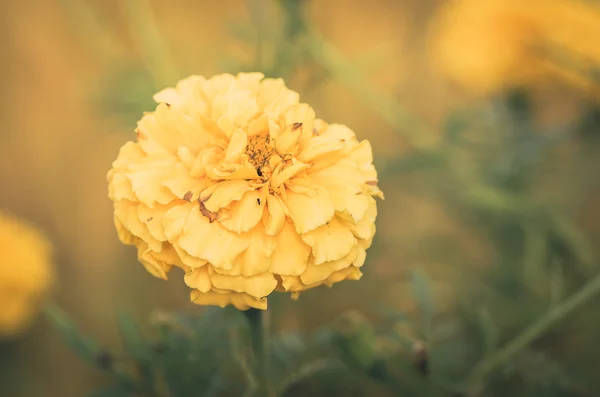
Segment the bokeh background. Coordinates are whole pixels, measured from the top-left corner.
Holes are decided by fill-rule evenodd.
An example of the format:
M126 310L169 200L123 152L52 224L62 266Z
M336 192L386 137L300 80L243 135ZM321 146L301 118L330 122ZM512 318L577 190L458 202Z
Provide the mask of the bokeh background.
M412 270L426 274L433 295L436 345L462 340L460 347L440 353L439 368L464 367L465 375L477 360L481 336L474 313L491 313L499 342L506 342L597 274L600 236L600 153L598 101L600 97L600 7L592 0L389 0L368 1L169 0L1 0L0 7L0 206L34 222L49 236L55 248L57 283L51 296L88 333L107 346L119 346L114 320L115 308L126 308L145 323L155 309L176 310L189 307L187 288L175 278L166 282L151 277L136 260L134 248L120 245L113 227L112 204L107 197L106 174L124 141L134 139L135 122L144 110L152 110L152 94L188 75L259 70L270 76L282 76L324 120L350 125L360 139L370 139L386 200L379 203L378 234L366 260L364 280L305 293L297 303L283 297L272 302L275 332L317 329L348 309L363 312L377 328L416 338L420 331L401 322L392 326L380 319L381 311L412 316L419 311ZM0 397L83 396L108 382L106 373L81 363L42 316L24 333L0 344ZM498 382L522 391L559 367L571 386L544 386L538 394L509 394L499 385L491 395L595 395L600 386L594 375L600 368L597 311L591 303L579 308L514 357L512 371ZM397 395L367 382L338 389L342 395Z

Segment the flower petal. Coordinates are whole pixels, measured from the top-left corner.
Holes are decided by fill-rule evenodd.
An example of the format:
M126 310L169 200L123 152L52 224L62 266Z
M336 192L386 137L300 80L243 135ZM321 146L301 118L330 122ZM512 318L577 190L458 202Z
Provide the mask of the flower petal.
M325 262L338 260L349 254L357 243L356 239L348 227L347 227L335 217L329 223L314 230L301 235L302 240L312 248L312 254L314 257L314 263L318 265Z
M291 218L292 218L297 231L301 234L311 231L331 220L334 215L334 208L328 192L323 189L319 189L316 195L310 197L306 195L297 193L289 189L286 190L287 197L286 204L289 210Z
M249 236L245 235L239 235L231 232L224 228L216 222L210 223L208 218L204 216L198 211L193 210L189 214L183 228L183 233L179 238L179 245L192 256L209 261L213 266L226 269L231 268L236 257L248 248L249 241Z
M271 186L276 189L295 175L302 171L306 169L310 165L299 162L291 165L286 168L280 172L271 179Z
M305 272L300 275L301 282L307 285L319 282L322 282L330 277L335 272L352 266L358 255L358 248L356 244L347 255L337 260L326 262L319 264L310 263Z
M265 233L272 236L278 234L284 224L286 216L284 205L279 197L269 194L267 194L266 198L268 214L268 217L265 223Z
M298 160L307 163L311 162L322 157L335 157L335 153L341 150L345 147L339 140L323 136L318 136L311 139L304 141L300 147L300 151L298 155Z
M255 227L262 218L266 203L266 189L264 189L246 192L240 201L235 202L228 208L223 208L220 214L219 221L224 227L231 231L238 233L246 232Z
M271 259L271 265L270 272L280 275L300 275L305 271L310 253L310 247L304 243L290 222L286 222L280 232L276 237L275 246Z
M266 235L262 226L260 226L253 229L250 233L250 242L248 248L239 256L236 259L235 267L239 266L241 276L252 276L267 272L271 268L272 257L276 244L275 237Z
M190 273L185 274L184 279L186 285L199 291L204 293L208 292L212 289L212 285L209 274L208 270L208 266L205 266L193 269Z
M247 192L254 189L247 180L231 180L218 183L204 190L200 195L200 199L208 210L212 212L217 212L222 208L228 205L233 201L240 200L244 195Z
M271 273L263 273L252 277L242 276L229 276L216 273L212 273L210 276L212 284L219 289L241 293L246 293L256 298L261 298L267 296L274 290L277 285L277 282Z
M197 204L193 203L185 203L173 207L166 211L162 219L162 224L165 236L169 242L174 243L179 237L183 233L183 229L189 214L193 210L197 210Z

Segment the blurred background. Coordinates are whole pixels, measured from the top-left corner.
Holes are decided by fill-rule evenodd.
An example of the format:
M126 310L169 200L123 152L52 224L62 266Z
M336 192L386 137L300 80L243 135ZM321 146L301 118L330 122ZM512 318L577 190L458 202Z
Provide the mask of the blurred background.
M146 324L153 311L189 308L187 287L174 276L168 283L151 277L137 261L134 247L125 247L117 240L105 176L123 143L134 138L133 130L143 111L153 110L152 94L191 74L210 76L224 72L261 71L270 77L282 77L325 121L348 124L361 139L370 139L386 200L379 203L378 233L366 261L363 280L307 292L295 303L286 296L271 298L273 332L306 332L325 326L344 311L359 311L376 330L412 341L427 340L432 374L458 381L468 377L475 365L555 307L569 314L497 365L481 395L593 396L599 388L600 353L597 342L600 324L591 291L585 305L560 306L597 275L600 234L600 112L600 6L592 0L381 0L377 1L251 0L194 1L190 0L0 0L0 206L36 224L52 239L57 281L51 297L73 317L82 330L109 347L120 344L114 320L115 308L125 308ZM108 383L108 375L82 363L41 316L25 333L0 343L0 397L83 396ZM366 376L351 377L323 395L400 395ZM410 363L414 353L408 350L399 355ZM309 395L308 389L290 395Z

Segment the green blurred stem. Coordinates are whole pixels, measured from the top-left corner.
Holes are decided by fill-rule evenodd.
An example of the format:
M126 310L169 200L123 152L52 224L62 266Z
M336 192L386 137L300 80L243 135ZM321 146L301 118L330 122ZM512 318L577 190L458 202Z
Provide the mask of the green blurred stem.
M426 149L431 147L435 140L434 133L424 122L409 111L391 95L377 89L364 75L360 68L347 59L330 43L311 28L307 28L307 34L309 38L308 46L313 58L325 68L333 78L345 85L400 133L405 140L413 147L419 149Z
M157 26L152 10L147 0L125 0L123 3L131 30L132 37L149 73L152 77L156 89L160 89L166 87L175 83L178 78L177 72L167 45Z
M547 331L558 322L562 320L572 312L600 293L600 274L597 275L567 299L553 308L546 314L525 329L516 337L495 353L482 361L477 365L465 382L466 390L469 391L474 390L481 386L482 382L493 370L502 365Z
M268 311L262 310L252 308L244 312L250 326L251 340L252 346L256 359L256 376L258 384L258 391L257 395L260 397L275 397L274 389L271 386L269 377L270 367L269 337L268 332L269 327L268 322Z

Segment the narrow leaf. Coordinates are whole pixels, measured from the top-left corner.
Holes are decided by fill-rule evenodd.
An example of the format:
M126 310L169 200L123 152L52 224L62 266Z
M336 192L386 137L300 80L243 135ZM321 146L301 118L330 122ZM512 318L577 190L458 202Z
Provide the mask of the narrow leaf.
M78 354L84 359L93 364L98 365L98 358L100 354L100 349L97 343L81 334L72 320L63 310L53 303L50 303L45 306L45 313L50 321L57 329L61 334L66 343Z

